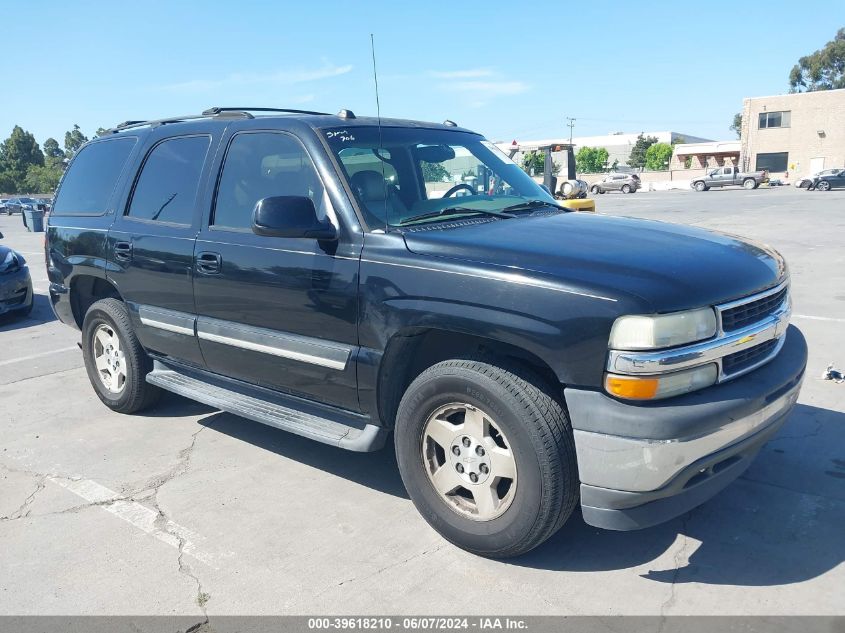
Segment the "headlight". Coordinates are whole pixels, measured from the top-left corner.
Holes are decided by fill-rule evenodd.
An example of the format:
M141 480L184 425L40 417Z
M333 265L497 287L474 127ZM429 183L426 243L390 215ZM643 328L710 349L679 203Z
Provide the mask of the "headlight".
M605 378L605 389L611 394L620 398L635 400L655 400L687 393L713 385L718 377L718 368L715 362L691 369L657 376L626 376L611 374L607 374Z
M6 256L0 264L0 273L8 273L16 271L20 268L20 262L18 258L14 252L9 251Z
M716 334L717 326L716 315L712 307L668 314L648 316L636 315L619 317L614 323L610 335L609 348L619 350L646 350L672 347L710 338Z

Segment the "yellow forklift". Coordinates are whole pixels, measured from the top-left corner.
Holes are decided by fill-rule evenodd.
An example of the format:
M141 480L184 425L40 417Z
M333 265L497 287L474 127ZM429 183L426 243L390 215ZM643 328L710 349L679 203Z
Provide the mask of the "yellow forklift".
M595 201L587 197L588 186L585 181L576 178L576 163L572 144L562 143L522 147L515 142L509 148L509 155L511 159L520 151L541 151L544 155L543 186L565 207L575 211L590 212L595 212ZM558 177L553 174L552 152L566 152L566 179L559 181Z

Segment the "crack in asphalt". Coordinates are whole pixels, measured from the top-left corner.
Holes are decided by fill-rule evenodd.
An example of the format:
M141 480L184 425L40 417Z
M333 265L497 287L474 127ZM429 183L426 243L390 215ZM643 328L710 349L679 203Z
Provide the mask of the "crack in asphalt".
M179 452L180 462L167 473L154 479L155 484L138 491L142 492L152 488L152 493L147 498L150 504L157 513L156 525L165 532L172 535L178 541L178 551L177 564L179 573L191 578L196 585L196 593L195 602L202 612L204 620L191 627L187 631L200 631L202 626L207 625L209 621L206 606L211 597L203 588L202 582L198 576L184 559L188 539L160 506L158 499L158 494L162 487L188 472L190 465L192 454L196 446L198 435L208 427L204 426L192 434L190 445Z
M39 476L36 483L36 487L24 500L20 507L9 515L0 517L0 521L12 521L27 517L31 510L31 505L37 494L45 488L46 476Z
M667 621L666 610L675 604L676 596L676 583L681 570L681 562L687 550L689 544L688 529L688 524L692 514L692 511L683 515L682 520L682 525L679 531L683 539L681 545L673 556L674 570L669 589L669 597L660 605L660 624L658 628L658 633L662 633Z
M186 630L186 633L200 633L207 630L209 621L206 606L211 597L204 589L201 580L184 559L189 539L160 506L157 496L162 487L187 473L190 468L191 459L199 434L208 427L203 426L192 434L190 445L178 452L179 459L178 463L162 475L156 476L139 488L125 491L123 495L105 500L92 502L53 512L43 515L73 514L92 507L106 507L121 501L147 502L156 512L155 524L161 530L174 537L178 544L177 564L179 573L191 578L196 586L195 602L202 612L204 619ZM0 468L10 472L30 475L38 478L36 489L29 494L19 508L7 517L0 517L0 521L13 521L28 516L32 502L38 493L45 488L48 478L72 481L81 481L80 477L68 477L16 468L0 463Z

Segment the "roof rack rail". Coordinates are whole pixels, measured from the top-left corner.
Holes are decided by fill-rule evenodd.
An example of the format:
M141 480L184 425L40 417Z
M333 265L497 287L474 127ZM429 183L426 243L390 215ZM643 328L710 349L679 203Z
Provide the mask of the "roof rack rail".
M141 121L126 121L117 125L113 128L111 128L106 132L115 133L129 129L146 126L156 126L160 125L204 118L208 118L208 115L188 115L184 116L170 117L161 119Z
M240 116L244 118L254 118L250 112L273 112L316 115L327 115L328 113L304 110L256 107L252 108L232 107L212 107L197 115L190 115L151 120L133 120L125 121L106 131L112 134L129 129L146 126L155 126L205 118L221 116Z
M329 113L305 110L280 108L256 107L219 107L215 106L203 111L202 115L209 116L217 115L226 112L236 111L243 112L274 112L298 114L321 115L328 115Z

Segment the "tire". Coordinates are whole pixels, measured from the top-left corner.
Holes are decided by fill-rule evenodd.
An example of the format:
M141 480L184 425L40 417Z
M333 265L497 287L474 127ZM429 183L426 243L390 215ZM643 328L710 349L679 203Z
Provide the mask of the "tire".
M698 181L693 184L695 191L700 192L706 191L710 188L702 181Z
M823 180L818 182L815 188L820 191L829 191L831 188L831 184L827 181L823 181Z
M140 345L132 327L128 312L124 303L118 299L108 298L96 302L87 310L82 327L82 348L85 365L90 382L101 401L113 411L129 414L137 412L154 404L160 396L160 389L146 382L146 376L152 369L152 361ZM97 367L97 356L104 356L117 359L119 370L111 374L113 378L123 373L123 379L110 386ZM101 331L106 338L116 338L118 345L118 355L113 357L106 353L101 353L103 347L98 336Z
M599 187L594 185L590 188L590 192L595 195L599 193Z
M629 185L625 184L626 185L623 185L621 189L622 193L627 194L631 192L631 188Z
M395 431L396 454L401 476L414 504L428 524L454 545L483 557L502 558L520 555L540 545L557 531L569 517L578 502L579 490L574 442L570 421L560 402L549 394L542 382L521 368L503 366L480 360L450 360L436 364L420 374L407 389L398 408ZM479 446L490 463L488 471L483 470L485 456L478 457ZM474 484L466 478L475 475L486 478ZM434 482L442 471L441 493ZM440 434L436 442L430 436L435 430ZM496 476L497 470L506 476Z
M757 183L753 178L749 178L743 181L743 187L747 190L752 190L757 188Z

